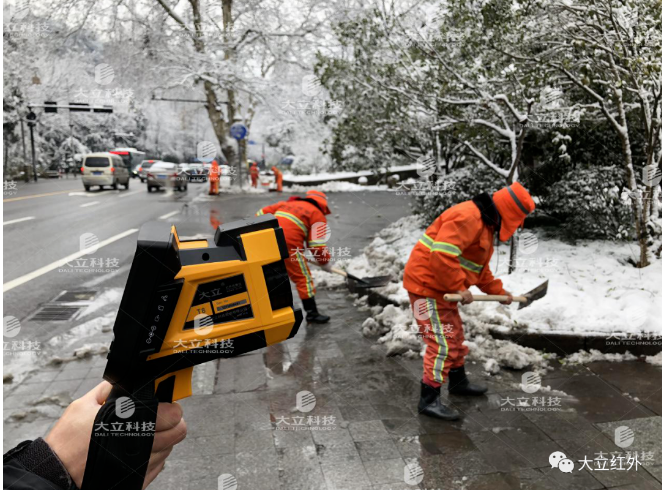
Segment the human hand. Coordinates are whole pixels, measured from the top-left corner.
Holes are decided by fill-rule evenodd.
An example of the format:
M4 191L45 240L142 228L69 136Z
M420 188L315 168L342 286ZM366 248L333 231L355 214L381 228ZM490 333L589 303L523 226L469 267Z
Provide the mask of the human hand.
M466 305L472 303L474 300L472 293L468 290L465 290L461 291L457 291L457 292L462 298L461 303Z
M71 403L46 437L45 440L63 463L77 487L81 488L94 421L98 411L109 395L111 390L111 384L104 381L84 395ZM176 403L159 403L158 408L154 440L144 483L143 489L147 487L156 477L164 467L165 461L175 445L185 439L187 430L181 406Z
M511 292L505 291L505 295L509 298L508 299L504 301L500 301L500 303L504 305L508 305L512 304L513 300L513 296Z

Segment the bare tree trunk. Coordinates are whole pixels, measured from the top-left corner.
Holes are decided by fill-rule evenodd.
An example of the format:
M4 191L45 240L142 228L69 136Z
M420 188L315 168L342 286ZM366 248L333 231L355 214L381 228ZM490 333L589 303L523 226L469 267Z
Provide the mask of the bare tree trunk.
M208 81L204 81L204 88L207 102L206 105L207 112L215 134L221 147L221 150L228 162L230 162L234 159L235 151L228 138L228 128L222 112L219 109L219 103L212 83Z

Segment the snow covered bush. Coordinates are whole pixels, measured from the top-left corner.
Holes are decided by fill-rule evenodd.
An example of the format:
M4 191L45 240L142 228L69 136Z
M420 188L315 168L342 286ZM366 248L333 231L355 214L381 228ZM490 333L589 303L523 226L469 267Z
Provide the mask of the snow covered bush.
M431 222L445 210L454 205L471 199L482 192L492 193L501 188L505 185L505 180L487 167L481 164L477 164L460 169L442 177L438 188L442 190L433 196L418 197L416 201L415 210L426 218L426 222Z
M576 169L569 172L559 181L552 186L548 195L541 204L541 208L548 214L562 222L561 227L567 237L573 239L601 239L620 240L631 239L634 235L632 211L629 198L629 192L625 186L623 169L615 166Z

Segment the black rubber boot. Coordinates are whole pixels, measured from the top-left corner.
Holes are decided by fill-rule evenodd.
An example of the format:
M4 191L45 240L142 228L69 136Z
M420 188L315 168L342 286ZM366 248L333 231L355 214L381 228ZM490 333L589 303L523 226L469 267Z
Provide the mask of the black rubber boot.
M466 375L464 366L460 367L461 368L450 369L448 378L449 382L449 393L454 395L473 396L479 396L483 395L487 392L488 388L470 383Z
M443 420L451 421L460 419L461 417L460 413L449 407L441 403L440 394L440 388L433 387L421 382L421 395L418 408L419 413Z
M320 314L318 310L316 304L315 299L316 298L312 297L307 299L302 299L304 309L306 312L306 321L309 323L316 323L321 324L329 322L330 318L329 316Z

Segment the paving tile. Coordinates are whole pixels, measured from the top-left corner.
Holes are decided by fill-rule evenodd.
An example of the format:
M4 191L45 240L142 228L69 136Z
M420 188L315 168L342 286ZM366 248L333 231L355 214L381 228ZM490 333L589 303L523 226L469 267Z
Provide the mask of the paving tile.
M38 383L25 384L27 383L22 383L13 390L9 396L20 395L42 395L50 385L50 382L36 382Z
M615 440L615 430L620 427L626 427L632 430L634 438L630 445L625 449L628 451L641 453L642 452L652 452L659 451L662 440L662 416L654 416L652 417L642 418L627 420L620 420L612 422L602 423L596 424L606 437Z
M326 431L312 431L312 436L315 443L326 446L339 445L347 443L353 443L354 441L348 429L339 427L334 428L334 429Z
M347 405L338 407L344 420L351 422L375 420L382 418L372 405Z
M315 445L318 459L321 464L332 465L336 465L353 462L360 462L361 460L357 446L352 442L327 446L320 444Z
M380 419L410 418L417 416L418 414L411 410L409 406L404 402L398 405L390 404L384 404L382 403L373 405L378 414Z
M377 440L356 442L356 446L361 458L364 462L371 461L402 458L398 448L392 439L383 439L381 440Z
M515 443L504 436L496 434L491 431L484 432L476 432L468 434L471 440L490 464L498 470L504 472L509 472L520 469L527 468L537 468L548 464L549 459L549 455L562 449L558 444L553 441L543 442L536 442L532 444Z
M405 461L401 458L397 458L393 459L384 459L368 461L364 461L364 467L372 484L379 484L400 482L404 482L404 475Z
M318 461L318 450L313 446L298 447L278 449L279 465L279 478L281 488L286 489L300 490L317 489L325 489L327 485ZM248 487L251 488L273 488L273 481L271 487Z
M586 472L574 472L571 474L566 474L548 467L543 469L526 469L515 472L502 474L503 478L510 484L511 488L516 488L524 490L596 490L604 488L598 481L594 479L590 473Z
M314 444L311 430L274 430L273 434L275 445L278 448L308 446L313 446Z
M349 430L352 437L355 442L381 439L388 438L389 434L386 429L383 422L379 419L374 421L356 422L349 422Z
M42 370L38 372L27 376L23 383L29 384L36 383L49 382L53 381L60 372L59 370Z
M271 448L275 448L273 432L268 430L261 431L245 431L236 435L235 442L235 447L237 452L245 452L265 450Z
M70 380L56 381L49 383L48 387L44 390L43 394L47 395L66 394L71 395L76 392L77 389L81 384L83 380L81 379L74 379Z
M361 461L352 463L344 463L340 465L330 465L322 464L321 466L328 490L348 490L371 485L370 479Z
M274 447L262 451L240 452L236 453L236 470L237 488L270 488L278 479L278 456Z
M55 382L62 381L82 379L86 378L87 374L89 373L90 369L89 367L82 367L84 368L75 369L63 370L59 373L57 375L54 380Z
M14 395L6 397L3 401L3 406L4 410L13 409L18 409L16 408L24 409L29 406L32 402L39 397L36 395Z
M422 434L424 431L417 418L412 417L408 419L403 418L387 419L382 420L385 428L391 436L410 436Z
M422 469L424 474L424 478L421 486L427 488L435 488L435 484L449 476L465 476L494 473L498 471L491 465L480 451L476 450L468 451L451 451L442 455L427 455L417 459L418 463Z

